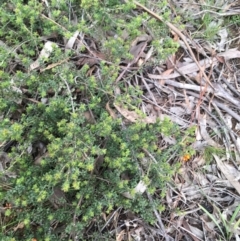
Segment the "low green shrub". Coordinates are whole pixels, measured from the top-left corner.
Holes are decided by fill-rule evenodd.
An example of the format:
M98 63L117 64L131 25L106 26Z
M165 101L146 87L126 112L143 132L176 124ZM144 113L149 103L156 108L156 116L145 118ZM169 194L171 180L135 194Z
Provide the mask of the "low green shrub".
M120 61L128 56L131 42L144 31L141 24L149 18L146 14L132 15L133 3L123 4L118 1L81 1L50 1L48 6L42 1L28 0L30 1L13 0L0 6L0 20L2 24L0 35L2 42L0 46L0 108L1 112L0 133L1 151L7 153L8 159L2 160L0 201L1 209L1 223L0 240L7 240L70 240L77 236L79 240L84 240L84 231L93 220L99 218L103 212L109 213L117 207L122 207L140 215L145 221L151 223L155 222L151 205L145 195L134 193L134 189L140 180L146 184L150 193L154 194L156 190L164 197L165 186L177 169L179 165L170 165L169 156L176 151L181 156L188 144L185 138L177 126L167 119L151 124L147 124L140 121L131 124L126 122L121 115L116 113L117 118L113 118L106 108L106 104L116 102L135 111L141 102L142 91L137 87L127 86L120 82L116 85ZM95 75L89 75L90 66L85 65L78 69L72 60L75 56L74 51L65 51L59 47L55 47L50 57L40 64L42 68L52 63L57 63L64 59L70 59L60 65L42 72L38 69L29 71L30 64L37 58L44 44L44 36L51 35L49 38L57 43L62 43L64 38L69 38L77 29L92 38L99 44L99 49L108 54L108 61L99 62L99 72ZM162 37L163 42L154 41L155 51L161 54L160 59L176 51L177 45L166 37L166 28L154 20L149 23L149 30L156 28L155 34ZM172 136L177 140L176 144L161 150L159 144L163 135ZM115 36L106 38L106 31L114 31L118 37L125 30L129 32L129 39L125 42ZM155 199L155 206L162 211L161 200ZM71 22L75 14L80 19L75 25ZM115 97L114 89L121 89L121 95ZM124 196L124 192L129 192L134 199L129 199Z

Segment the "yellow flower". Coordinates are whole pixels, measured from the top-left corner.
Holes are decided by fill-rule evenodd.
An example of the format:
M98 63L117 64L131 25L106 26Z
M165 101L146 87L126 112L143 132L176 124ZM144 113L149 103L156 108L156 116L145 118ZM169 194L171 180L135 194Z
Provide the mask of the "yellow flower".
M186 162L190 160L191 156L191 155L187 153L188 154L184 154L181 158L182 160Z

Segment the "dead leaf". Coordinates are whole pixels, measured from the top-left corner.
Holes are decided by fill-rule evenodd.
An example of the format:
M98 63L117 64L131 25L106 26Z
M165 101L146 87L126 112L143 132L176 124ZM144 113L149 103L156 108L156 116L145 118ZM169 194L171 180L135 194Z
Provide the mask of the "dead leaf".
M107 222L107 218L106 213L102 212L101 215L104 221Z
M161 74L164 76L168 76L175 70L173 69L168 69Z
M107 102L106 107L106 109L110 115L113 119L116 119L117 117L114 111L110 108L109 103L110 102Z
M183 226L186 230L190 231L188 233L192 238L194 241L200 241L198 240L203 238L203 232L199 229L190 225L186 220L185 218L183 221Z
M145 35L140 36L135 39L131 44L130 50L129 51L133 56L133 60L128 60L124 61L124 62L133 64L137 62L138 62L138 66L141 66L143 62L147 61L150 57L152 54L153 49L150 49L146 57L146 55L144 52L145 48L147 47L147 43L152 40L151 36L145 34ZM144 58L142 59L139 62L139 58ZM145 58L145 61L142 60Z
M240 185L238 181L231 173L230 169L229 171L229 166L228 166L222 162L222 161L217 155L213 154L214 157L216 161L219 168L224 175L227 179L229 181L239 194L240 196ZM238 170L238 176L240 176L240 172Z
M240 58L240 52L237 48L233 48L231 49L230 49L224 52L218 54L217 56L220 56L225 58L225 60L233 59L236 58Z
M18 87L16 85L13 79L12 78L10 82L11 84L12 90L20 95L20 97L15 97L14 102L18 104L21 104L22 102L22 98L21 97L23 93L21 89Z
M144 228L142 226L137 228L134 230L134 233L137 235L134 235L134 238L137 240L141 240L141 234L145 233L144 232Z
M90 111L85 111L84 114L85 120L86 118L87 123L94 124L95 123L95 119L93 115Z
M219 144L217 143L212 139L208 133L206 127L207 129L206 115L201 116L203 117L199 117L199 121L200 131L202 138L210 145L215 147L219 147Z
M121 232L117 234L116 239L116 241L120 241L124 240L125 230L122 230Z
M92 76L94 71L98 68L97 67L96 65L92 65L94 66L90 67L86 74L87 77Z
M95 58L89 57L80 57L76 63L77 66L82 66L86 64L90 66L91 67L94 65L99 63L99 60Z
M114 103L115 104L113 104L116 109L128 120L131 122L136 123L134 122L141 121L148 124L153 123L155 123L157 119L156 116L148 117L143 118L140 116L134 111L130 111L119 106Z
M236 180L240 180L240 171L238 170L232 165L228 163L224 163L224 167L225 166L229 173L232 177L233 178Z
M57 46L56 44L50 41L47 41L44 46L40 53L39 57L30 65L30 71L35 69L39 67L40 67L40 61L48 58L53 50L53 46Z
M226 124L229 129L232 129L232 116L228 114L225 114L225 120Z
M66 197L64 192L58 187L54 187L53 189L53 193L49 198L49 200L54 207L57 208L58 208L63 205L64 202L66 202Z
M220 52L225 50L225 46L227 41L228 33L226 29L227 28L222 28L224 29L219 30L218 34L221 38L221 39L219 43L217 43L218 49L219 53Z
M178 67L179 72L183 73L184 74L190 74L199 71L199 68L195 62L193 63L191 63L179 68ZM160 74L162 75L148 74L149 78L156 79L173 79L177 77L181 76L181 74L177 72L173 72L175 73L168 75ZM216 64L217 62L216 58L212 59L204 59L200 61L199 60L199 65L203 68L207 68L211 66Z
M216 225L213 221L209 221L208 222L209 218L207 215L206 218L203 214L201 218L204 220L204 223L205 224L207 229L210 231L215 230L213 229L217 226ZM207 219L205 220L203 219Z
M186 114L190 114L192 113L195 106L195 97L191 96L189 96L186 94L186 90L184 90L185 103L181 104L185 107Z
M13 228L14 232L15 232L19 229L23 229L25 225L24 226L24 222L20 222L17 226Z
M76 31L73 36L69 39L65 46L65 49L72 49L74 45L79 34L79 31Z
M6 152L0 152L0 172L1 176L3 173L4 177L16 178L17 176L15 172L8 171L8 165L11 161L11 160Z
M146 184L142 181L140 181L134 189L135 192L137 193L141 193L141 194L145 192L147 188Z
M209 182L206 177L206 175L200 172L193 172L194 180L196 180L199 185L204 187L205 185L206 187L209 183Z
M53 68L62 64L63 63L68 61L70 59L68 58L63 60L62 60L56 63L51 64L46 67L47 68L41 69L40 68L40 72L44 72L45 71Z
M184 115L186 113L185 109L181 108L183 107L174 106L172 107L170 107L170 112L174 113L175 115L180 116Z
M228 93L222 86L222 85L218 83L214 83L212 84L214 88L214 95L221 97L228 100L229 101L238 107L240 106L240 102L239 99L235 98L232 94Z
M129 34L127 30L125 28L122 32L121 37L124 41L125 40L129 39Z
M176 137L168 136L164 136L162 133L162 138L166 143L171 145L175 145L177 141L175 138Z
M141 194L142 194L146 191L147 187L147 185L141 180L140 180L136 187L134 189L134 193ZM134 197L131 193L130 195L130 192L125 192L121 195L125 196L125 197L130 199L134 199Z
M149 60L152 55L154 49L152 45L151 47L148 51L145 57L145 61L143 62L147 62L148 60L148 58Z
M199 137L201 139L197 139L198 137L197 133L196 136L196 141L191 144L191 147L195 150L199 151L203 151L206 147L208 145L207 141L202 141L201 142L202 138L200 134ZM198 129L197 132L198 133L199 133Z
M142 42L132 47L131 48L129 52L134 56L134 60L135 59L138 57L144 47L145 48L147 46L146 42Z
M131 47L136 46L138 43L143 42L148 42L152 40L151 36L150 36L146 34L142 34L144 35L139 36L131 43Z
M171 31L171 33L173 36L173 38L174 42L178 42L179 40L179 35L177 34L173 31Z
M189 225L190 230L194 235L200 239L201 239L205 236L203 236L203 231L202 231L196 227ZM197 240L199 239L195 239L193 240Z
M47 152L41 155L38 155L35 159L34 164L37 165L41 165L43 159L49 156L49 153Z
M140 59L137 61L137 66L139 67L143 65L144 61L142 58L138 58Z
M174 65L176 64L176 55L175 54L170 56L169 56L167 60L166 61L167 69L174 69Z
M199 156L200 157L195 157L192 162L192 165L194 169L195 169L204 165L205 163L206 165L206 161L203 157ZM202 150L204 149L199 149Z

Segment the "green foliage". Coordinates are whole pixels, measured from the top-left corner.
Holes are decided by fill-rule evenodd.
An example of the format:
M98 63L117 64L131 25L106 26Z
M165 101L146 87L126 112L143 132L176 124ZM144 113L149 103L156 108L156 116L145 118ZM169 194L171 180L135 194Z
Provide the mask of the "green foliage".
M222 213L221 212L218 207L215 206L215 210L216 210L219 217L218 217L219 219L218 220L203 207L200 204L199 206L208 216L214 223L217 227L224 240L231 240L232 237L238 232L237 229L239 228L240 220L236 218L239 217L240 205L238 205L238 206L231 217L229 221L229 219L226 214ZM220 223L219 221L220 219Z
M138 214L149 223L154 223L152 208L145 195L134 194L134 189L141 179L147 185L150 193L154 194L155 190L161 190L164 197L164 187L179 166L170 166L168 159L170 154L177 150L180 155L189 143L188 134L184 138L179 128L167 119L148 125L139 121L132 124L126 124L122 117L112 118L106 109L106 103L117 102L137 112L142 92L139 88L119 83L117 87L115 81L118 75L119 64L122 59L130 59L129 50L132 41L144 32L142 23L148 24L149 15L132 16L131 11L134 6L131 2L123 4L118 1L71 1L71 7L68 1L49 1L48 7L41 1L29 0L29 1L13 0L0 5L0 20L2 24L0 36L5 45L0 45L0 109L1 113L0 136L1 148L7 142L13 141L8 153L11 161L6 170L16 174L17 178L1 175L0 206L10 203L13 208L6 208L1 214L1 240L30 240L34 238L41 240L59 240L59 235L53 227L59 225L62 231L60 240L69 240L74 234L83 239L84 231L94 218L99 218L102 212L109 213L117 207L122 207ZM99 45L99 49L106 53L109 61L99 63L99 79L96 75L89 76L89 66L85 65L79 69L70 61L45 71L29 70L30 65L38 56L44 44L44 35L57 42L62 42L64 38L69 38L77 29L95 40ZM178 47L170 38L166 38L167 28L154 20L149 20L149 28L160 40L152 43L161 60L176 51ZM55 47L50 57L40 63L42 68L54 63L73 57L74 53L65 51L59 47ZM178 140L177 144L160 151L159 142L163 136L173 136ZM56 188L63 194L57 204L53 204L51 200ZM75 16L81 16L77 24L72 24L73 7ZM134 196L133 201L124 197L123 192L129 192ZM127 31L130 37L124 42L121 37L123 31ZM114 98L114 87L121 89L122 94ZM115 31L116 36L106 38L106 31ZM155 206L162 211L161 200L156 200ZM167 2L163 1L158 7L166 6ZM46 147L43 152L38 145ZM17 66L12 71L11 66ZM164 17L169 18L167 12Z
M210 0L205 2L205 4L200 5L199 10L196 14L196 12L191 10L187 12L182 10L181 8L177 9L177 10L182 18L181 21L186 23L191 26L192 31L192 27L196 30L191 33L192 38L200 38L208 41L213 43L219 38L218 34L220 29L225 28L226 24L224 24L224 18L221 14L224 7L218 5L222 3ZM234 20L234 18L237 23L237 17L232 16L227 18L230 19ZM179 17L177 17L177 21L179 21Z
M213 154L215 154L219 156L223 156L226 155L226 151L224 149L211 146L208 146L204 148L204 158L208 164L209 163L210 163L213 158Z
M231 16L225 17L224 21L225 19L224 23L226 26L234 28L234 27L237 28L240 26L240 16L238 15L235 15ZM235 38L235 33L237 36L237 31L236 34L233 28L233 33L231 33Z

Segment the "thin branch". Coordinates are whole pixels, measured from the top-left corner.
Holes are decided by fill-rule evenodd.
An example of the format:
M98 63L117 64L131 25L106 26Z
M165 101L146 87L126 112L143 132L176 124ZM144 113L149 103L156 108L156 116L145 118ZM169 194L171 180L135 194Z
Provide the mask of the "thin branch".
M71 102L72 108L72 112L75 113L74 104L74 103L71 91L67 82L62 76L61 74L59 75L60 77L64 82L66 86L69 93L69 95Z
M159 230L159 233L164 237L166 241L170 241L173 240L172 237L171 237L167 234L163 223L159 213L158 212L155 208L154 205L153 200L151 196L148 192L146 192L149 200L152 205L153 210L155 215L157 219L161 230Z

